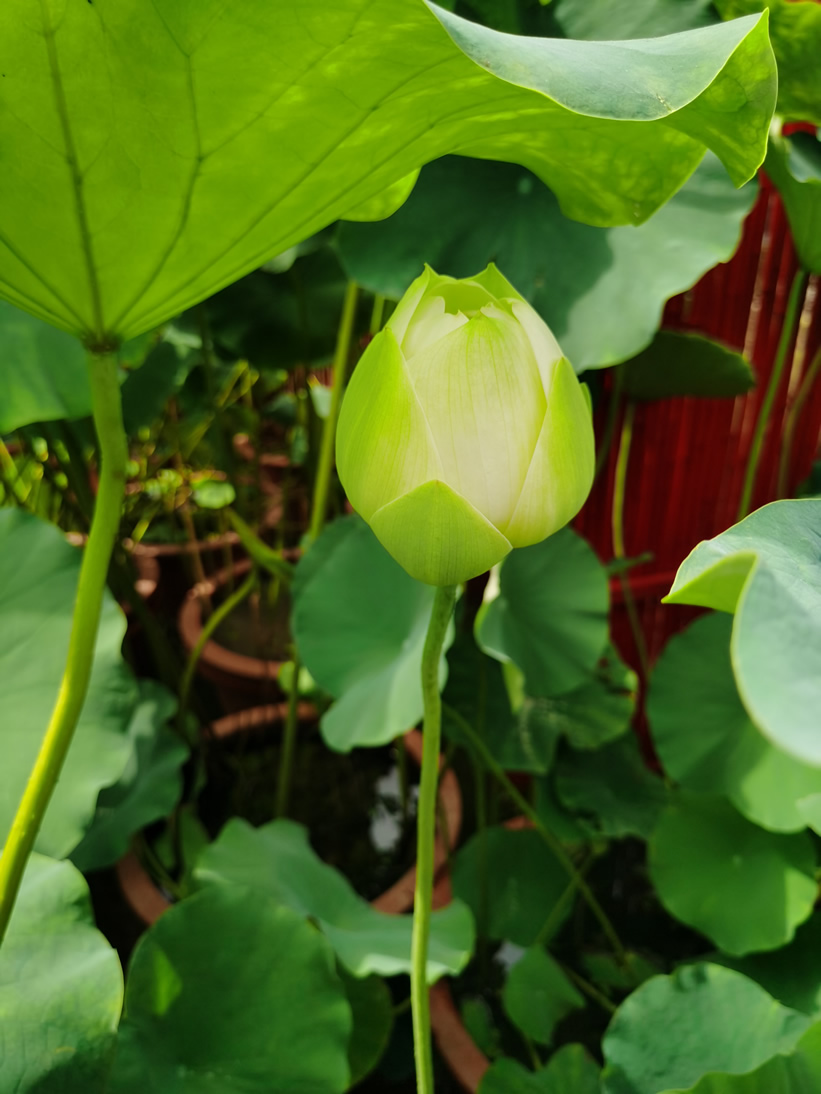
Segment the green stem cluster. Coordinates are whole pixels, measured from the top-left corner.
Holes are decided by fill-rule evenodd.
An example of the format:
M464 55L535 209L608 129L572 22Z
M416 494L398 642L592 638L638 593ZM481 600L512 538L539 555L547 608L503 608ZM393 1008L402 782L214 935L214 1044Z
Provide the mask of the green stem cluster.
M756 476L761 457L764 439L780 383L799 317L808 275L806 271L800 268L795 273L790 290L781 333L772 370L755 425L737 513L737 521L742 520L750 511Z
M441 729L441 704L439 678L439 663L456 596L456 587L437 587L422 657L422 683L424 712L423 735L423 751L417 811L417 863L411 957L411 996L414 1049L418 1094L434 1094L427 962L434 875L435 836Z
M57 699L46 733L13 822L0 862L0 944L6 932L27 861L62 769L85 700L92 668L99 620L110 560L119 526L124 491L128 448L123 424L116 355L111 352L89 355L89 373L94 422L97 433L101 463L94 515L81 566L66 664Z
M185 736L185 719L188 707L190 692L195 672L205 646L221 623L229 616L234 609L250 595L257 582L257 569L253 566L244 582L231 593L219 606L214 609L204 624L186 662L179 691L178 722L180 732Z
M337 336L333 366L333 375L329 413L323 427L311 508L310 522L305 544L307 550L320 535L326 520L334 458L336 428L347 375L359 288L352 279L347 285ZM276 816L285 816L288 807L298 728L298 690L301 665L299 654L295 650L292 681L280 760L276 801Z
M632 442L636 405L634 401L628 400L625 407L614 479L611 519L613 548L615 560L624 560L626 556L624 537L624 510L626 494L627 473ZM634 640L644 682L648 681L650 668L648 651L628 573L620 571L619 579L628 620Z
M325 524L330 483L334 460L334 451L337 421L346 380L351 341L358 297L358 285L353 281L349 281L346 290L340 324L338 329L333 368L333 377L329 413L323 429L312 502L310 525L307 538L309 545L317 539Z
M786 417L782 437L782 445L780 454L777 487L777 495L780 499L786 496L794 438L798 422L805 403L813 389L821 368L821 347L815 353L803 378L798 391Z
M510 799L527 819L551 851L571 879L567 892L560 897L560 903L564 904L574 890L578 891L599 923L604 934L607 938L619 963L626 968L627 952L613 925L585 879L582 871L578 870L564 848L561 842L544 823L537 812L511 781L502 767L496 760L480 736L469 723L456 709L447 706L447 713L458 725L461 733L465 736L474 752L478 755L485 767L503 788Z

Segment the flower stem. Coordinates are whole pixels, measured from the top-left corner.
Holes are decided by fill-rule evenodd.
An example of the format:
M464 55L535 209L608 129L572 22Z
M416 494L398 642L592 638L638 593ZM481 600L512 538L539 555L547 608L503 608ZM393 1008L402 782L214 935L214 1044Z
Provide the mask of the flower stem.
M257 571L253 565L251 570L243 583L230 594L211 614L205 622L187 660L179 689L178 722L181 734L185 735L185 720L193 678L204 648L219 625L251 593L257 582Z
M613 437L620 404L623 384L624 369L617 365L612 372L615 377L610 394L607 410L605 424L596 458L594 473L594 482L597 480L608 458Z
M289 804L291 780L297 740L299 697L299 678L301 667L299 656L295 653L293 663L293 672L288 700L288 707L279 764L278 781L275 808L275 816L279 818L287 815Z
M305 545L307 549L315 542L323 529L327 512L337 424L345 383L359 289L355 281L350 280L347 285L338 331L333 366L333 379L329 412L323 427L311 508L310 522ZM287 811L296 746L298 722L298 681L301 664L298 651L294 650L294 669L279 768L276 801L276 816L284 816Z
M423 751L417 813L417 868L414 907L411 962L411 995L417 1094L433 1094L433 1068L430 1023L429 992L427 980L427 957L432 903L434 864L434 850L441 729L441 703L439 681L439 664L446 633L456 599L456 587L437 587L422 658L422 683L424 708Z
M624 539L624 507L626 492L627 471L632 440L636 403L629 399L625 407L615 473L611 517L614 558L621 560L626 558ZM644 683L649 680L649 656L630 582L630 575L622 571L619 576L623 597Z
M123 425L116 355L112 353L90 353L88 363L94 422L98 436L101 465L94 515L80 570L65 670L51 718L0 859L0 943L5 935L28 858L59 777L85 700L93 662L99 620L110 560L119 525L124 491L128 447Z
M782 436L782 444L780 456L777 489L777 497L782 498L786 496L788 479L795 432L802 410L813 388L821 367L821 347L814 355L808 368L802 380L801 384L787 415Z
M28 491L22 483L14 461L5 444L0 437L0 476L9 497L13 497L20 506L25 509Z
M530 821L534 828L570 877L572 886L577 889L600 925L612 948L617 959L622 966L626 968L627 958L626 951L614 927L587 883L581 871L577 869L561 843L545 825L537 812L515 786L470 723L454 708L446 706L447 715L458 724L460 730L490 772L524 816ZM559 900L567 899L564 894Z
M755 425L737 515L737 521L742 520L750 511L756 475L760 461L764 437L767 428L795 329L799 316L808 274L803 268L798 268L792 282L774 364Z
M338 332L333 367L333 378L329 413L324 423L312 502L311 519L308 534L309 543L313 543L318 537L325 523L331 475L334 459L334 447L337 422L345 383L359 289L355 281L348 281Z
M386 300L384 295L377 293L374 297L373 307L369 327L370 334L375 335L379 332L382 326Z

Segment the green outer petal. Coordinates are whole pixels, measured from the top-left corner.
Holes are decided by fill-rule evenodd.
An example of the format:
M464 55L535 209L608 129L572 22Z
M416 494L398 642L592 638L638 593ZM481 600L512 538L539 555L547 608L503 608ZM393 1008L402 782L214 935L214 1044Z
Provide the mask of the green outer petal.
M503 531L514 547L523 547L540 542L568 523L582 507L592 487L595 462L595 442L588 401L568 361L563 357L556 365L551 386L547 396L547 412L520 498L512 517Z
M525 299L501 272L494 262L490 262L484 270L469 279L479 284L499 300L516 300L527 303Z
M374 339L357 365L347 390L340 413L336 442L336 460L339 476L353 507L367 520L379 509L441 473L441 466L426 419L407 374L404 360L392 330L386 329Z
M512 544L463 498L441 481L430 481L379 510L369 523L381 543L413 578L432 585L451 585L465 581L491 568L509 553Z

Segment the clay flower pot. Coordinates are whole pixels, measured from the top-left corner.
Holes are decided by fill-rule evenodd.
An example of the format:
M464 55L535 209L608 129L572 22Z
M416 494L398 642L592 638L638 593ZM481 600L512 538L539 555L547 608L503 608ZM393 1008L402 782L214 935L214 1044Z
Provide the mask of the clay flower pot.
M137 579L135 583L135 590L142 599L148 601L156 591L160 578L160 567L157 560L148 556L143 556L136 554L132 554L133 561L137 572Z
M130 541L125 541L124 545L130 555L136 574L134 585L134 590L144 601L148 601L155 593L160 579L160 569L158 561L154 557L138 551ZM74 547L84 547L88 538L87 534L75 532L68 532L65 539ZM121 606L128 617L131 611L131 605L126 601Z
M482 1079L490 1066L490 1061L475 1043L464 1024L454 1001L447 978L443 978L430 989L430 1008L433 1037L437 1048L452 1074L463 1090L471 1094L476 1094ZM438 906L434 896L434 907Z
M235 559L235 553L241 550L240 538L235 531L231 530L221 534L193 541L186 540L179 542L133 542L129 539L124 540L124 545L131 555L139 573L143 566L149 567L156 575L161 588L159 599L165 611L177 612L183 593L195 579L195 555L199 559L206 574L210 574L218 568ZM281 508L278 496L272 497L262 520L261 527L270 530L279 524L281 517Z
M224 708L229 714L263 704L282 700L284 696L278 680L283 661L255 657L233 651L212 638L206 644L199 658L197 672L215 684ZM212 597L232 580L238 585L253 564L248 558L222 570L190 589L178 613L178 630L186 653L190 654L200 637L203 627L203 600ZM299 552L284 552L292 561Z
M117 876L126 901L134 912L145 924L151 926L172 904L158 887L133 851L129 851L116 865ZM436 878L447 880L446 868L450 849L458 842L462 819L462 800L458 781L453 771L448 768L442 776L439 788L440 824L437 830L434 866ZM276 704L238 712L216 721L211 728L212 735L222 739L285 719L287 704ZM413 905L416 871L414 864L397 881L371 903L375 909L390 914L398 914L408 911ZM422 763L422 734L412 729L403 738L408 757L418 766ZM316 719L316 712L310 704L301 704L300 722Z
M264 471L263 487L270 486L279 489L285 476L291 465L290 457L284 453L274 453L263 451L259 457L260 466ZM238 433L233 438L233 446L236 454L249 463L254 463L257 457L255 448L248 434Z

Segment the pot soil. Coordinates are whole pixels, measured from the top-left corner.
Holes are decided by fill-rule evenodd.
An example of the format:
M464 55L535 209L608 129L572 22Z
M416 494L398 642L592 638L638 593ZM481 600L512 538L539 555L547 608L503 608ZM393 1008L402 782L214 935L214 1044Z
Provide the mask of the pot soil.
M201 653L196 672L215 685L224 710L232 713L267 703L280 701L285 697L277 679L283 663L291 659L289 651L290 635L288 624L290 601L287 594L282 590L274 609L251 598L239 605L220 625ZM245 559L218 572L206 581L191 588L186 596L178 615L178 629L185 651L189 655L199 639L204 625L203 602L212 598L216 604L226 593L229 585L239 585L253 563Z
M132 849L117 864L117 876L125 898L131 908L144 923L151 925L170 906L170 902L143 865L136 853ZM445 878L449 851L458 841L462 818L462 800L457 778L449 768L442 776L439 789L439 820L437 831L434 866L436 879ZM210 729L214 743L243 743L274 723L283 722L287 712L287 704L278 704L235 713L215 722ZM399 914L409 910L413 904L416 870L414 863L403 869L398 878L372 897L370 902L375 909L390 914ZM403 737L406 754L416 770L421 765L422 749L422 734L413 729ZM300 802L323 800L323 793L298 795L295 779L292 795L295 807L288 812L292 819L300 820ZM300 711L300 726L303 731L316 723L316 712L305 703ZM206 826L214 829L213 836L227 817L215 819L213 808L207 808ZM410 824L407 831L412 838L411 849L415 849L415 824ZM316 850L327 861L333 858L320 845ZM344 761L350 757L340 757L321 746L332 759ZM297 763L307 750L303 747L297 747ZM266 818L252 817L252 823L262 823ZM313 843L315 834L309 823ZM327 827L334 828L332 817ZM381 750L359 750L376 753Z

